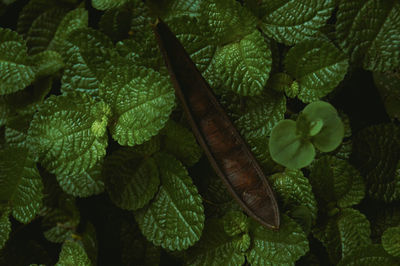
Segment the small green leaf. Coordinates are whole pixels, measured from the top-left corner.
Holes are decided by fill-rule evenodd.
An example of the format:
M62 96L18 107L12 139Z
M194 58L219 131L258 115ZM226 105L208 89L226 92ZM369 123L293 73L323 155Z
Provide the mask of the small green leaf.
M308 137L315 147L324 152L329 152L334 150L341 144L344 134L344 126L335 108L329 103L321 101L317 101L309 104L302 111L297 120L297 129L302 136Z
M261 28L264 33L277 41L288 45L292 45L300 42L318 34L318 29L324 25L329 18L335 6L335 1L331 0L309 0L305 1L289 0L282 1L280 0L273 0L271 1L265 1L262 5L264 15L262 19Z
M247 217L243 212L239 211L228 211L230 212L226 213L222 219L223 220L223 224L224 230L228 235L233 237L233 236L248 232L248 226L249 226Z
M52 51L44 51L39 53L38 53L31 57L30 60L31 61L37 76L38 77L48 76L53 74L60 70L64 67L64 63L62 57L58 52Z
M83 247L80 243L70 240L66 240L62 246L58 261L56 265L57 266L68 266L72 265L87 266L93 265L92 264Z
M309 249L307 237L300 226L286 215L281 215L281 224L279 230L275 231L267 229L261 225L254 222L253 229L249 232L252 240L252 245L246 256L251 265L257 266L258 265L291 265L301 257L306 254Z
M106 158L104 169L104 174L106 177L106 188L111 199L118 207L129 210L136 210L146 205L154 196L158 189L160 181L157 166L153 158L143 158L135 153L132 149L126 148L117 151L110 156Z
M101 194L104 190L104 183L102 173L101 174L102 168L102 162L98 162L95 166L76 175L57 175L57 180L61 188L67 193L76 197L88 197L94 195Z
M278 163L285 166L289 168L298 169L306 166L310 164L313 160L315 156L315 151L314 147L310 141L304 139L299 135L297 135L296 122L291 120L282 120L272 129L271 134L269 141L269 149L272 159Z
M400 38L400 22L399 18L400 10L400 2L393 0L350 0L348 1L340 1L337 17L336 30L340 46L349 54L352 62L363 66L364 69L374 71L381 71L394 70L400 66L400 49L398 49ZM368 23L363 20L367 17L369 18Z
M382 245L385 250L391 255L393 256L400 257L400 227L390 227L383 233L382 238Z
M169 120L164 128L161 133L161 134L165 136L163 140L164 144L164 149L174 155L178 159L188 166L191 166L198 162L202 154L202 151L198 144L197 145L196 139L191 131L184 127L180 124L172 120Z
M106 153L105 149L108 143L108 138L105 130L107 122L103 124L103 135L98 135L99 131L92 131L92 125L101 123L101 121L107 120L110 115L109 107L102 101L96 100L85 94L81 93L71 93L58 96L53 95L47 98L33 118L29 131L29 142L32 148L38 155L43 166L49 171L58 175L75 175L80 174L94 166Z
M6 204L11 207L14 218L23 223L27 223L31 221L41 209L43 194L43 184L35 163L27 149L23 148L11 147L0 151L0 204Z
M13 117L13 118L9 120L5 129L5 138L8 146L17 147L23 147L28 148L27 141L26 141L28 133L29 126L33 116L32 114L28 114L26 115Z
M362 213L354 209L348 208L342 210L336 217L332 218L325 224L314 229L313 233L316 238L320 240L327 249L329 255L332 263L336 264L340 259L346 257L359 247L367 246L371 244L370 233L371 233L369 221Z
M343 80L348 68L348 59L343 53L330 42L321 40L309 40L298 44L289 50L284 61L286 71L290 75L298 82L299 88L298 98L305 103L313 102L326 95L330 92Z
M3 211L0 217L0 250L4 247L9 237L9 235L11 231L11 223L9 219L9 217L10 211L8 210L4 211Z
M309 211L313 223L317 216L317 205L312 189L311 185L309 181L303 174L300 170L293 170L287 169L282 173L277 173L269 177L269 179L274 190L281 200L281 208L286 209L290 209L297 206L305 206Z
M328 155L326 155L313 162L310 169L310 179L314 192L318 198L326 204L331 203L336 203L340 208L349 207L359 203L364 198L365 192L365 187L363 179L358 171L347 161Z
M199 240L204 224L204 210L201 198L191 180L184 166L172 156L165 153L160 153L155 155L155 160L159 168L161 179L161 185L157 194L153 201L146 207L136 212L135 217L143 234L149 240L154 244L170 250L182 250L187 248Z
M30 84L31 84L35 77L34 69L28 65L26 44L22 37L15 32L9 29L0 28L0 95L9 94L23 89Z
M172 110L175 105L175 96L173 87L168 78L151 69L134 67L128 65L108 69L109 73L104 79L100 86L100 96L111 106L113 113L113 120L110 126L110 130L113 137L121 145L133 146L145 142L158 133L165 125Z
M186 263L188 265L208 265L212 266L227 265L242 265L245 261L245 257L241 250L238 249L239 245L242 240L241 236L236 236L232 237L225 233L223 224L219 219L211 218L207 220L200 242L195 247L189 250Z
M118 7L122 5L127 2L129 1L127 0L92 0L92 6L97 9L100 10L105 10Z
M112 59L117 60L117 53L113 50L114 46L111 40L105 35L99 31L91 28L84 28L75 30L68 35L67 42L65 42L64 53L65 68L63 73L61 90L65 92L76 91L83 91L93 95L98 95L99 85L104 77L109 71L112 64Z
M271 52L259 31L255 30L253 32L245 36L237 42L230 43L218 49L215 56L215 68L222 81L223 85L228 88L241 95L259 95L266 85L271 69L272 63Z
M386 253L382 246L377 244L372 244L368 246L356 249L349 255L344 258L339 262L338 266L364 266L366 265L371 266L383 266L381 265L390 266L398 266L400 262L393 257Z
M241 6L240 3L234 0L222 0L218 1L208 0L201 1L200 10L200 17L207 21L210 31L209 36L216 40L217 44L220 45L228 44L241 39L254 31L257 21L255 17L246 9Z

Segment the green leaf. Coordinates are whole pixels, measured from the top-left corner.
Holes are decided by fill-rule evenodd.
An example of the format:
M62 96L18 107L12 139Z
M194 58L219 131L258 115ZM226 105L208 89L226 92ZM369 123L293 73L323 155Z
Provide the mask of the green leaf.
M57 96L53 95L47 98L33 118L29 131L29 142L32 148L38 155L43 166L49 171L57 175L75 175L80 174L94 166L105 155L108 142L106 131L107 122L110 115L110 108L102 101L96 100L85 94L81 93L70 93L65 95Z
M364 265L373 266L383 266L381 265L390 266L395 266L399 265L399 261L387 254L381 245L375 244L371 244L371 245L364 247L359 248L355 250L349 255L344 258L339 262L338 266L366 266Z
M161 181L161 185L157 194L153 201L146 207L136 212L135 217L143 234L156 245L171 250L182 250L187 248L199 240L204 224L204 210L201 198L188 175L187 171L180 162L172 156L164 153L160 153L154 156L160 172Z
M245 36L253 32L255 29L257 21L255 17L246 9L241 6L240 3L234 0L222 0L218 1L208 0L203 0L200 5L200 18L207 21L210 31L209 36L214 39L218 45L223 45L237 41L241 39Z
M110 130L113 137L121 145L133 146L145 142L158 133L165 125L172 110L175 105L175 97L174 90L168 78L151 69L133 67L128 65L108 69L109 73L104 79L100 86L100 96L111 106L113 113L113 120L110 126Z
M265 16L261 19L262 21L260 27L265 34L279 42L283 43L287 45L292 45L298 43L318 34L318 29L326 24L335 6L335 1L331 0L309 0L305 1L289 0L274 0L270 1L264 1L263 5Z
M28 51L30 55L34 55L47 50L57 30L58 26L67 12L66 8L56 7L51 9L47 10L38 16L33 22L27 34L26 40L27 40Z
M92 265L92 264L83 247L80 243L70 240L66 240L62 246L58 261L56 265L59 266L68 266L72 265L87 266Z
M273 189L279 197L281 201L280 207L287 210L297 206L305 206L309 211L309 215L313 224L317 216L317 205L312 189L311 185L309 181L303 174L300 170L294 170L286 169L285 172L273 174L269 179L271 181Z
M247 216L241 211L237 211L234 210L227 212L222 219L225 233L232 237L239 234L248 232L248 227L249 225Z
M212 266L227 265L243 265L245 258L244 254L237 248L242 240L241 236L236 236L232 237L225 233L223 224L220 220L213 218L207 220L200 242L196 246L189 250L186 263L188 265L208 265Z
M7 125L5 129L5 138L8 146L11 147L23 147L28 148L27 141L26 141L28 133L29 126L33 116L32 114L27 114L27 115L14 117L8 121Z
M313 102L326 95L330 92L343 80L348 68L348 59L342 52L331 43L327 41L319 40L314 39L302 42L291 48L287 54L284 62L287 73L293 77L298 82L299 88L298 98L305 103Z
M371 237L375 243L380 241L383 234L388 228L400 226L400 214L399 210L397 206L391 205L385 205L384 207L380 207L383 205L378 205L377 207L371 210L377 210L373 213L374 217L371 220Z
M358 248L370 245L371 243L370 235L371 231L369 222L365 216L357 210L348 208L342 210L337 216L329 219L327 223L314 229L313 233L316 238L322 242L325 247L326 247L332 263L336 264L342 258L346 257Z
M373 72L373 76L375 84L381 96L381 98L385 106L386 112L390 117L395 119L400 120L400 71L387 72L383 73L379 72Z
M36 73L36 76L39 77L48 76L53 74L60 70L64 67L64 64L62 56L57 52L53 51L44 51L36 54L30 58L30 62L31 61Z
M117 151L110 156L106 158L104 169L104 174L106 177L106 188L112 201L120 208L130 210L136 210L144 206L153 198L159 187L159 174L156 163L153 158L143 158L135 153L132 149L126 148Z
M390 227L383 233L382 238L382 245L385 250L391 255L393 256L400 257L400 227Z
M42 194L43 186L42 181L34 161L26 149L22 148L13 147L11 148L0 150L0 203L5 203L11 207L14 218L23 223L28 223L34 218L41 208L42 204L43 192Z
M84 28L73 31L68 37L68 42L65 43L64 53L65 67L62 79L62 85L61 90L65 92L72 91L83 91L93 95L98 95L99 87L100 83L109 70L112 64L112 59L117 60L117 53L113 50L114 46L110 39L105 35L99 31L89 28Z
M292 265L302 256L306 254L309 249L307 237L299 225L291 219L285 215L281 215L281 224L279 230L275 231L267 229L261 225L254 222L254 226L250 234L252 241L252 245L246 256L251 265L257 266L258 265Z
M342 160L330 155L326 155L313 162L310 169L311 172L309 177L315 194L324 204L335 203L342 208L358 204L364 197L365 193L365 186L362 178L357 169L354 168L348 161Z
M161 134L165 136L163 140L164 144L164 149L175 156L178 159L188 166L191 166L198 162L202 154L202 150L197 143L196 139L191 131L180 124L172 120L169 120L164 128L161 133Z
M222 84L226 87L241 95L259 95L266 85L271 70L272 62L271 52L259 31L255 30L253 32L245 36L237 42L234 42L221 47L216 51L215 58L215 68L222 81Z
M297 135L296 128L296 122L291 120L285 120L287 119L281 121L272 129L271 134L269 141L269 149L272 159L278 163L288 168L297 169L304 167L310 164L313 160L315 156L315 151L314 147L310 141L304 139L299 135Z
M127 0L92 0L92 6L97 9L100 10L105 10L121 6L122 5L127 2L129 1Z
M398 48L400 41L400 22L399 18L400 10L400 2L392 0L352 0L348 1L340 1L339 9L337 15L336 31L340 45L350 57L352 62L362 65L364 69L374 71L383 71L397 69L400 65L400 51ZM366 25L364 18L369 17L369 21Z
M321 101L317 101L309 104L303 109L298 118L296 124L298 132L303 136L310 139L314 146L323 152L329 152L334 150L341 144L344 134L344 125L339 116L335 108L329 103Z
M31 84L35 77L35 73L32 67L28 65L26 44L22 37L15 32L9 29L0 28L0 95L9 94L23 89L30 84Z
M101 194L104 190L104 183L102 173L102 162L98 162L96 165L89 169L82 172L82 173L74 175L57 175L57 180L61 188L68 194L72 195L76 197L88 197L94 195Z
M184 47L187 52L199 70L201 72L205 71L210 64L212 60L215 53L217 47L209 40L209 36L208 34L210 30L209 28L199 23L197 19L185 16L174 18L168 21L168 25Z
M4 247L9 237L11 230L11 223L9 219L9 217L10 211L8 210L4 211L3 211L0 217L0 250Z
M363 176L364 176L368 193L371 197L389 202L400 199L400 128L394 124L382 124L368 127L359 132L354 141L354 161Z

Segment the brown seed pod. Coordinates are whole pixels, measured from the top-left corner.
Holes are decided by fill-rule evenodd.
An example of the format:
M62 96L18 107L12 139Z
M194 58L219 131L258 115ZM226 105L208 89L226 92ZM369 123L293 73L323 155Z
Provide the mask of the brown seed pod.
M221 106L205 80L179 41L164 22L159 19L154 26L154 31L161 51L163 55L177 94L180 100L197 139L217 174L222 178L228 189L247 214L268 228L279 229L279 212L276 200L265 176L253 155Z

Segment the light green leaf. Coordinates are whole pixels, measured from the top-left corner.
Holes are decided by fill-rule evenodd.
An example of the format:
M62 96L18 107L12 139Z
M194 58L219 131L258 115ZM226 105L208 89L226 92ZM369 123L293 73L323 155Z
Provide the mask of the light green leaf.
M156 245L171 250L181 250L186 249L194 244L200 238L204 224L204 210L201 198L196 188L193 184L186 170L181 163L172 156L164 153L159 153L154 157L159 169L161 178L161 185L157 194L153 201L146 207L136 212L135 217L143 234Z
M381 73L382 72L373 72L373 76L375 84L381 96L381 98L385 106L386 112L391 118L395 118L400 121L400 70L397 71Z
M313 160L315 156L315 151L314 147L310 141L304 139L299 135L297 135L296 128L296 122L294 121L285 119L281 121L272 129L271 134L269 141L269 149L272 159L278 163L288 168L297 169L304 167L310 164Z
M66 92L71 91L83 91L93 95L98 95L99 85L102 80L107 73L112 64L111 60L113 59L117 60L117 53L113 50L114 46L110 39L105 35L99 31L89 28L88 28L74 30L68 37L68 42L65 43L64 54L65 67L62 79L62 91Z
M383 233L382 238L382 245L385 250L391 255L393 256L400 257L400 228L399 226L397 227L391 227L389 228Z
M342 52L331 43L327 41L319 40L314 39L302 42L290 49L284 61L286 71L290 75L298 82L299 88L298 98L302 101L306 103L315 101L331 92L343 79L348 70L348 59Z
M28 223L36 216L42 205L43 191L43 185L35 163L31 156L26 149L22 148L12 147L0 151L0 203L6 204L11 207L14 218L23 223Z
M381 265L390 266L399 266L399 261L387 254L381 245L375 244L371 244L371 245L364 247L359 248L355 250L349 255L344 258L339 262L338 266L383 266Z
M356 136L354 143L354 161L363 176L364 176L368 193L371 197L389 202L400 199L400 127L391 123L371 126L364 129Z
M165 136L163 140L164 144L164 149L174 155L178 159L188 166L191 166L198 162L202 154L202 150L197 143L196 139L191 131L180 124L172 120L169 120L164 128L161 133L161 134Z
M360 247L371 245L370 232L371 234L369 220L361 213L357 210L349 208L345 208L335 217L329 219L327 223L314 229L313 233L316 238L321 241L326 248L330 257L332 263L336 264L342 258L347 256Z
M285 172L273 174L269 179L271 181L273 189L278 196L281 200L281 208L286 209L290 209L297 206L305 206L309 211L309 215L312 222L310 224L314 222L317 216L317 205L312 189L311 185L309 181L303 174L300 170L294 170L286 169Z
M209 36L216 41L216 44L223 45L238 41L255 30L257 21L250 11L242 7L239 2L232 0L222 0L218 1L208 0L203 0L200 5L200 18L207 21L210 31Z
M144 158L136 153L131 149L125 148L117 151L110 156L106 158L104 169L104 174L106 177L106 188L111 199L118 207L129 210L136 210L146 205L154 196L158 189L160 181L157 166L153 158Z
M35 77L34 69L28 65L26 44L22 37L15 32L9 29L0 28L0 95L9 94L23 89L33 81Z
M202 4L203 0L182 0L170 1L166 1L165 6L160 6L159 1L155 0L156 1L148 1L150 2L155 2L158 7L163 10L159 10L157 11L166 12L162 15L166 17L165 19L167 20L174 17L187 16L193 17L197 17L201 16L201 12Z
M340 46L349 54L352 62L362 65L365 70L378 71L394 70L400 66L400 49L398 49L400 42L400 2L393 0L350 0L348 1L340 1L339 9L337 15L336 31ZM365 23L365 18L369 18L368 23Z
M309 178L313 188L313 190L316 195L322 202L326 204L335 202L340 208L349 207L359 203L364 198L365 192L365 187L363 179L357 169L356 169L347 161L328 155L326 155L313 162L310 169L311 173Z
M59 266L69 266L73 265L80 266L88 266L92 265L92 264L83 247L80 243L75 241L70 240L66 240L62 246L58 261L56 265Z
M168 78L151 69L142 68L126 65L108 69L109 73L104 79L100 86L100 96L111 106L113 113L113 121L110 126L110 130L113 137L121 145L126 145L131 146L143 143L159 132L164 126L174 106L175 97L174 90Z
M70 93L65 95L57 96L53 95L47 98L33 118L29 131L29 142L33 151L37 153L43 166L49 171L57 175L75 175L80 174L94 166L105 155L108 142L106 131L107 122L110 115L110 108L102 101L96 100L85 94L81 93Z
M30 58L30 62L31 61L37 76L38 77L48 76L53 74L60 70L64 67L64 64L62 56L57 52L53 51L44 51L36 54Z
M266 266L273 265L292 265L302 256L306 254L309 249L307 237L300 226L286 215L281 215L281 224L279 230L275 231L267 229L261 225L254 222L254 226L250 234L252 241L252 245L250 249L247 253L247 259L250 264L255 266L260 265Z
M233 210L228 212L227 212L222 219L223 223L224 230L228 235L234 237L232 236L238 235L242 233L247 233L249 224L248 223L248 219L246 215L241 211L237 211Z
M11 231L11 223L9 219L9 217L10 211L8 210L4 211L3 211L0 217L0 250L4 247L6 243L9 238L9 235Z
M223 225L221 221L214 218L211 218L207 220L200 242L195 247L189 250L186 263L188 265L206 265L212 266L227 265L231 266L242 265L245 261L245 255L237 248L242 240L243 239L239 236L232 237L225 233Z
M57 180L61 188L68 194L72 195L76 197L88 197L94 195L101 194L104 190L104 184L102 172L102 162L98 162L95 166L87 170L84 170L82 173L74 175L57 175Z
M127 0L92 0L92 6L97 9L100 10L105 10L121 6L122 5L127 2L129 1Z
M263 6L265 15L260 26L263 32L277 41L288 45L292 45L298 43L318 34L318 29L326 24L335 6L335 0L308 0L304 1L292 0L272 0L270 1L264 1Z
M230 43L221 47L216 51L215 58L215 68L222 81L223 85L228 88L241 95L259 95L265 87L271 70L272 62L271 52L259 31L255 30L253 32L245 36L237 42Z
M216 50L216 46L210 42L208 34L210 30L207 26L202 25L196 18L192 18L187 16L180 16L182 17L173 18L167 22L172 31L179 40L199 70L201 72L205 71L210 64L212 60Z
M27 34L26 41L27 39L28 53L31 55L37 54L46 50L47 50L57 30L58 26L63 18L67 14L67 9L59 7L55 7L47 10L38 16L33 22Z

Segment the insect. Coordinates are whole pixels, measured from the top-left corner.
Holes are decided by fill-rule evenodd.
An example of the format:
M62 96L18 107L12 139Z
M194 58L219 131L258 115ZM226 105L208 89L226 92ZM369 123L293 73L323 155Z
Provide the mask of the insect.
M153 28L161 51L163 55L177 95L180 100L197 140L202 147L217 175L221 177L230 192L247 214L265 226L272 229L278 229L280 221L278 208L276 200L264 174L253 155L211 90L208 84L202 76L180 42L163 21L158 19Z

